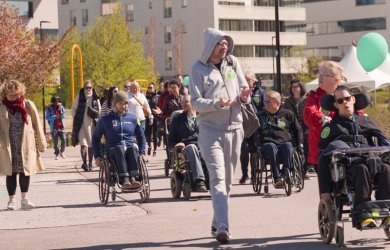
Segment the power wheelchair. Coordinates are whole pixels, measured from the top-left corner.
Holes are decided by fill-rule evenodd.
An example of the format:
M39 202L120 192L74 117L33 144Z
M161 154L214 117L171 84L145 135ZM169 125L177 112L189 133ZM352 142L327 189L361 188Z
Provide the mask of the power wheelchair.
M332 181L332 186L333 190L331 194L332 199L329 201L320 200L318 210L318 225L321 238L325 243L330 244L334 236L337 246L344 247L344 221L352 220L352 227L361 230L383 228L388 240L390 236L389 226L385 227L384 222L385 218L390 216L390 200L383 200L367 201L355 207L354 200L354 189L347 179L347 170L357 164L366 164L370 173L371 187L371 191L376 190L374 179L375 174L379 171L382 162L390 163L390 146L385 146L379 147L373 146L371 147L363 147L340 149L336 149L326 154L331 160L329 165ZM365 93L354 94L356 100L354 106L355 110L361 110L367 107L371 102L369 97ZM326 94L321 100L321 107L330 111L335 111L334 102L334 97ZM361 228L361 219L371 218L375 220L376 227ZM359 140L359 135L354 135L355 140ZM347 213L348 217L342 215Z
M196 192L195 189L195 184L192 178L192 174L189 163L186 159L184 154L180 148L175 148L172 153L173 171L171 172L170 179L170 185L172 197L176 199L180 198L182 193L185 200L189 200L192 192ZM205 181L207 190L211 189L210 188L209 183L209 178L208 171L204 162L202 158L201 160L202 164L202 168L205 176Z
M116 195L123 193L139 193L141 198L142 202L147 202L150 197L150 185L148 171L147 167L145 162L140 155L138 159L138 164L139 176L134 178L141 184L140 188L136 189L127 189L129 190L122 189L122 186L119 181L119 178L116 172L115 165L115 161L104 156L101 162L99 172L99 198L102 204L108 204L109 195L111 194L112 201L116 201ZM118 191L117 192L116 187L118 187Z
M165 130L166 146L165 151L166 149L167 158L164 162L164 173L167 178L169 175L169 170L174 168L174 160L171 158L173 157L172 152L170 152L167 146L168 142L169 134L169 129L170 121L172 121L174 117L182 113L184 111L182 110L177 110L173 112L169 118L165 119Z
M264 180L264 192L266 195L269 191L269 183L268 179L271 178L273 186L277 188L273 182L271 165L269 163L266 156L263 155L261 151L261 147L258 147L256 152L250 154L250 163L252 170L252 186L255 193L260 194L262 186ZM284 184L282 188L284 188L287 196L291 196L293 185L299 193L304 187L304 173L303 169L304 161L304 156L295 148L293 149L292 170L283 168L281 174L281 178Z

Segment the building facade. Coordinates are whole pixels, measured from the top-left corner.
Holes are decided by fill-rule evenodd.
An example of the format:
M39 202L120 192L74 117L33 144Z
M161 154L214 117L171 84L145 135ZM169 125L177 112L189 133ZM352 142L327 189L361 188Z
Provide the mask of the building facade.
M382 0L305 0L306 16L306 20L300 31L305 31L308 33L306 51L311 55L322 56L323 58L338 61L343 57L348 48L352 45L353 41L357 43L362 36L369 32L376 32L382 35L389 43L390 39L390 21L388 17L390 12L390 1Z
M272 85L276 67L274 58L275 52L275 9L271 0L165 0L120 0L122 12L130 29L141 29L144 35L143 40L146 55L152 57L159 75L166 77L171 77L177 74L187 75L192 65L201 54L203 43L203 30L208 27L219 28L232 36L235 42L235 48L233 54L238 57L244 70L249 70L262 77L268 84ZM295 27L298 23L302 24L306 19L306 13L302 5L303 0L280 0L279 16L280 24L281 66L282 78L286 81L288 75L296 73L297 69L293 65L294 58L289 57L290 47L306 45L306 33ZM76 25L79 32L84 32L89 24L93 25L95 16L110 14L115 8L117 0L58 0L59 12L59 34L63 34L71 25Z
M36 30L38 35L40 27L44 35L57 36L58 32L58 9L57 2L52 0L16 0L14 1L6 1L7 4L14 7L18 9L18 14L24 18L27 25L27 28Z

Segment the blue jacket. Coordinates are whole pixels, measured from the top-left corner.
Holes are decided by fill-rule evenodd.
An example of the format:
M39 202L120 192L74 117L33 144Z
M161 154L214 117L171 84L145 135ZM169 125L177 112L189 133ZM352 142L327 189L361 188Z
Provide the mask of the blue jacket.
M49 122L50 126L51 132L54 132L54 121L56 120L56 116L54 110L55 106L53 105L51 105L47 107L45 117L48 122ZM64 124L63 120L66 116L66 112L64 107L61 104L60 108L61 118L61 123L62 121L63 128L65 128L65 124Z
M143 129L140 125L138 119L133 115L127 112L120 116L112 110L109 114L100 118L93 133L92 141L93 151L95 159L101 157L100 144L100 140L103 134L104 135L106 144L105 145L106 150L119 145L122 145L122 141L124 141L128 147L134 146L134 144L138 144L140 154L145 156L146 146L146 141Z

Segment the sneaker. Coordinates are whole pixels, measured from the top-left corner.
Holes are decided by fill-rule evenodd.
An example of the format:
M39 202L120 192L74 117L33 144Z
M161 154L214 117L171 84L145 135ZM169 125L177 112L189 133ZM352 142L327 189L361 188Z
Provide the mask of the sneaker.
M129 176L128 178L127 176L123 178L122 185L122 189L131 189L132 187L132 183L130 181Z
M390 216L385 219L384 220L383 225L385 228L389 228L390 226Z
M376 225L375 220L371 218L367 218L367 219L362 220L361 224L361 228L367 228L376 227Z
M64 159L66 159L66 155L65 157L64 153L60 153L60 157Z
M24 209L31 209L35 207L35 205L30 201L26 198L25 198L21 200L21 208Z
M9 201L7 206L7 210L16 210L16 202L14 201Z
M231 236L227 229L218 229L216 232L216 237L215 235L216 240L222 244L226 244L227 243L231 240Z
M153 151L153 157L156 156L156 151Z
M206 187L205 181L203 180L197 180L196 185L195 192L208 192L207 188Z
M83 163L81 167L85 172L88 172L88 167L86 163Z
M137 189L141 187L141 186L140 182L136 181L133 176L132 178L131 176L130 181L132 187L131 188L133 189Z
M148 148L147 155L151 155L151 148Z
M214 237L216 237L217 229L216 227L212 226L211 227L211 233L212 237L216 238Z
M310 177L308 173L305 173L304 178L306 180L310 180Z
M58 155L55 155L55 160L58 160Z
M279 178L275 180L275 188L283 188L284 187L284 183L282 179L280 178Z
M247 175L243 175L239 181L240 184L245 184L248 178L248 176Z

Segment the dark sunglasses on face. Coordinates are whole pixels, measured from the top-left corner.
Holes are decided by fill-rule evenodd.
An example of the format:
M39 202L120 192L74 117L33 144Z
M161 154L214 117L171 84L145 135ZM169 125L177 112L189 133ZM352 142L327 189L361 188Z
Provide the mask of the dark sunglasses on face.
M336 102L339 104L344 104L342 103L347 102L351 101L352 97L353 96L347 96L347 97L336 99Z
M92 87L86 86L88 87L84 87L84 89L92 89Z

